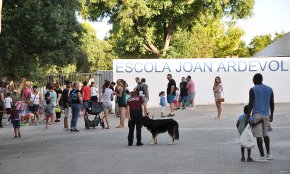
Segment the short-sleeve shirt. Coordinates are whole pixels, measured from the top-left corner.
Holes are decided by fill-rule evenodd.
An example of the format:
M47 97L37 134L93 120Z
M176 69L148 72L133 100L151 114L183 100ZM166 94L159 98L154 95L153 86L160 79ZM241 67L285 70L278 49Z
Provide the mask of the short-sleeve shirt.
M99 96L99 90L97 86L92 86L90 89L90 93L91 97L95 96Z
M169 80L167 88L167 94L170 94L171 90L171 86L174 86L174 90L172 94L173 95L175 96L176 94L176 83L174 79L170 79L172 80Z
M134 94L128 99L127 104L129 106L130 110L130 112L133 110L142 110L142 104L144 101L142 97L135 94Z
M62 88L57 88L55 92L56 92L57 96L58 99L58 95L61 94L62 96L63 92L61 89ZM61 97L59 103L60 106L63 106L63 97Z
M88 86L84 86L82 89L83 96L82 96L84 101L85 100L87 100L85 101L90 100L90 87Z
M51 93L50 91L51 103L54 107L55 106L56 106L57 95L55 91L52 91Z
M187 84L187 82L181 82L180 85L180 96L188 96L188 89L186 88Z
M111 103L111 96L113 92L110 88L105 88L105 90L103 96L103 103Z
M191 93L195 91L195 85L193 81L191 80L190 79L187 83L188 87L188 92L192 92Z
M69 93L70 89L69 88L65 88L63 91L62 96L63 102L63 104L66 108L66 104L69 103Z
M7 97L4 99L5 103L5 108L11 108L12 100L12 98L11 97Z

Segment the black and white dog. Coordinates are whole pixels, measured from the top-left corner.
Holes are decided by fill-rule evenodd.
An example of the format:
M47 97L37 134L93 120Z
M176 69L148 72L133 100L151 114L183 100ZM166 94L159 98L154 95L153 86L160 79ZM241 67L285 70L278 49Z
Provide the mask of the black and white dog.
M160 119L156 120L150 119L151 118L145 116L142 120L143 124L143 126L147 128L152 134L152 138L153 142L150 144L157 144L157 135L161 133L163 133L167 131L172 138L172 142L168 144L173 144L174 142L174 140L178 140L179 138L179 133L178 124L175 120L171 119Z

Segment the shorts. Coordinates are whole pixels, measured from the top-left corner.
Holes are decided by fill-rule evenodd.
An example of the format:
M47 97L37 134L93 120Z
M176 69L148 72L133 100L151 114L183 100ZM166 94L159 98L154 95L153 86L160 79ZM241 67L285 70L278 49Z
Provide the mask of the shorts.
M179 104L178 100L175 99L174 101L174 105L177 106Z
M46 114L46 121L50 120L49 119L49 118L53 119L53 114Z
M195 95L195 91L191 92L188 92L188 97L186 98L190 101L194 100Z
M20 128L20 120L14 120L13 123L13 128Z
M111 112L112 110L112 104L110 103L102 103L102 105L104 112Z
M167 102L170 104L174 102L174 100L175 96L173 95L168 94L167 97Z
M269 122L269 116L265 116L258 114L254 114L253 117L254 122L257 122L262 119L263 121L264 119L264 122L259 124L252 128L252 130L254 137L264 137L268 136Z
M163 106L161 106L161 112L164 112L165 107Z
M123 104L118 102L118 107L126 107L126 104Z
M31 111L33 113L38 113L39 111L39 105L34 104L32 107L29 107L29 111Z
M11 114L11 108L6 108L6 113L7 115Z
M67 108L64 109L65 118L66 118L70 117L68 116L71 115L71 107Z
M149 97L142 97L143 99L143 104L147 104L149 99L147 98Z
M214 93L215 101L216 103L220 97L221 99L221 93Z
M186 103L187 101L187 96L180 96L179 98L179 102L181 102Z

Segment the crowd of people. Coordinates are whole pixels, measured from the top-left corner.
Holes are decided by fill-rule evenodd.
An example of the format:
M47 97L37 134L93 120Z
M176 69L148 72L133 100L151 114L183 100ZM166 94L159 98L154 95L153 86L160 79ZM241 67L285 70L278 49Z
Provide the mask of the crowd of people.
M124 79L118 79L116 84L106 80L103 85L101 91L95 83L85 81L81 84L78 82L65 81L65 86L61 86L58 82L54 84L48 83L42 91L35 85L32 86L30 81L23 80L20 84L16 85L12 83L6 84L0 84L0 118L0 127L3 128L2 122L3 114L5 114L8 120L13 124L14 132L14 138L21 138L20 125L28 125L29 121L33 124L40 124L42 114L45 121L45 128L56 123L61 122L61 113L64 113L63 123L64 129L73 132L78 132L77 125L81 112L84 116L86 112L85 106L86 102L93 101L101 102L104 114L101 118L105 124L105 129L110 129L109 118L109 114L112 114L112 105L115 98L116 115L120 115L120 121L116 128L125 128L125 118L127 117L129 121L128 125L129 129L128 140L128 145L132 147L134 129L136 125L137 137L137 146L142 146L141 138L142 116L149 116L149 112L147 105L149 99L149 89L145 78L135 77L136 87L129 92L128 85ZM253 78L254 87L250 89L249 103L244 109L244 113L239 117L236 125L241 135L247 124L251 125L253 134L256 138L260 154L259 161L271 160L273 158L270 154L270 139L268 133L270 126L269 122L273 122L274 104L274 95L272 89L262 83L263 79L262 75L258 73ZM166 117L174 117L174 111L188 107L190 111L195 109L194 96L195 98L195 85L190 75L186 77L182 77L178 88L171 74L167 74L168 83L166 92L162 90L159 94L160 98L161 118L165 117L164 112L164 108L167 102L170 108L170 113ZM217 109L217 119L221 119L221 103L224 102L223 93L223 87L220 76L214 78L213 93ZM247 149L248 154L247 161L249 162L253 161L251 157L251 150ZM242 156L241 161L246 161L244 154L245 148L241 147ZM265 154L263 148L263 141L265 144L267 153ZM68 118L71 114L71 122L69 129Z

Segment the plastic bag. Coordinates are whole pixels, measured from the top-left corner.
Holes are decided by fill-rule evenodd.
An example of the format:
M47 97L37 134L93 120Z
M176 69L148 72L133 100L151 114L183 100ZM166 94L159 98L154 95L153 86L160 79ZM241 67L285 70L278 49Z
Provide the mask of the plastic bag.
M248 124L242 133L240 137L240 145L245 148L249 149L254 147L255 145L255 139L251 130L251 128L249 124Z

